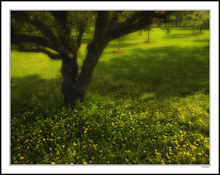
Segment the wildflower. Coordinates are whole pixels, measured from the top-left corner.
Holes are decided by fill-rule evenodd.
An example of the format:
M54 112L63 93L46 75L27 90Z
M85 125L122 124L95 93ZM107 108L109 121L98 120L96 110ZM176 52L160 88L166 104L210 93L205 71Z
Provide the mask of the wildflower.
M84 164L88 164L85 160L83 163Z
M24 159L24 157L20 157L20 159Z
M57 164L55 162L51 162L51 164Z

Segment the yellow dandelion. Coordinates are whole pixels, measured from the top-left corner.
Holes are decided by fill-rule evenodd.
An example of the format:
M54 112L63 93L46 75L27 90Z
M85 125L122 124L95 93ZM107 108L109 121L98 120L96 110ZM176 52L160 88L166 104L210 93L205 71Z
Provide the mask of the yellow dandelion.
M51 164L57 164L55 162L51 162Z

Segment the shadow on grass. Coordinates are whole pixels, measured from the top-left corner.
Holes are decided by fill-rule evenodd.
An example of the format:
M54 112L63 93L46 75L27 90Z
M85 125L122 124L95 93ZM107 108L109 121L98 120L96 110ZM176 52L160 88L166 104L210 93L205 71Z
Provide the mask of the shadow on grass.
M146 49L137 48L134 50L128 50L128 53L117 56L114 59L114 54L112 54L111 59L99 62L96 68L90 90L91 94L96 93L104 97L108 96L113 100L126 98L137 99L143 99L148 105L157 103L157 101L161 101L158 106L164 105L162 101L174 97L184 98L201 90L205 94L209 94L209 47L180 48L171 46L173 47L166 47ZM11 110L12 114L22 112L30 108L33 108L37 99L39 103L47 102L49 97L55 95L59 92L62 97L62 93L60 92L62 79L43 79L37 75L32 75L24 77L11 79ZM102 57L106 57L104 53ZM55 98L51 98L52 102Z
M174 39L179 38L186 38L191 36L191 34L180 34L182 35L178 34L169 34L163 37L164 38L168 38L166 39L173 38L171 39L176 38Z
M46 98L52 94L54 94L54 89L62 87L61 86L61 79L53 79L49 80L47 79L43 79L38 75L32 75L28 76L22 77L11 78L11 114L19 113L34 107L34 103L37 99L38 100L40 104L40 99L43 103ZM40 97L41 99L37 98Z
M209 42L209 39L203 39L201 40L193 40L193 42L207 42L205 43Z
M104 76L108 75L112 77L112 81L118 82L121 81L122 83L126 80L130 81L137 85L141 84L142 88L142 92L139 93L139 97L140 95L146 92L153 92L157 97L161 98L161 97L165 98L173 96L184 97L188 95L191 95L198 91L202 90L205 94L209 94L209 47L180 48L171 46L173 47L166 47L147 49L135 49L132 54L128 55L129 54L120 55L120 60L118 57L107 60L99 63L96 69L96 75ZM102 81L94 83L94 89L99 89L107 87L111 92L112 83L107 80L103 84L99 84L105 79L102 77ZM132 94L132 89L127 92ZM122 85L121 88L127 88ZM123 94L123 90L121 89L121 90Z

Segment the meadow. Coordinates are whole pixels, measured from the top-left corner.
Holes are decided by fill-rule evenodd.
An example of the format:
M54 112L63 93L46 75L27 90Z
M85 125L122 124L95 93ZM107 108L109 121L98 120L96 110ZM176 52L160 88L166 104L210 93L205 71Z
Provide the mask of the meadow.
M122 37L120 49L124 53L111 53L118 49L118 39L110 42L101 57L96 67L91 85L84 102L78 103L74 109L64 107L61 89L62 76L60 72L61 66L61 60L52 60L43 53L25 53L12 49L11 56L11 164L18 164L209 164L209 29L204 29L201 34L198 29L192 36L192 29L184 27L172 27L168 35L162 29L154 27L150 33L150 43L145 43L147 39L147 32L142 31L142 35L139 35L139 31ZM92 39L91 34L84 34L83 41L80 51L79 66L81 67L86 54L86 46Z

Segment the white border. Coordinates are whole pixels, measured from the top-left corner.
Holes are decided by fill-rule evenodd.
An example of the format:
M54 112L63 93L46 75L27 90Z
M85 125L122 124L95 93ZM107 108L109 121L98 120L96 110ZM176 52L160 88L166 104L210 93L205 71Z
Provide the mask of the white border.
M219 161L219 131L218 126L219 116L218 105L219 73L218 61L219 55L218 51L219 43L219 27L219 6L218 2L208 1L210 2L198 1L194 2L170 1L157 1L151 2L135 1L109 2L95 2L90 1L84 2L69 2L64 1L60 2L52 2L20 1L6 1L1 2L2 8L2 31L1 35L2 39L2 65L2 133L2 148L1 152L2 166L2 173L52 173L56 174L91 173L125 173L129 174L156 173L167 173L171 174L176 173L192 173L190 174L199 173L203 174L210 173L218 173L219 171L218 167ZM9 147L10 115L10 60L9 56L10 52L10 43L9 39L10 33L10 21L9 10L54 10L129 10L211 10L210 27L211 25L210 36L210 51L211 55L210 60L210 97L211 113L210 117L211 121L211 166L208 168L202 168L201 165L197 166L196 165L190 166L178 166L173 165L157 166L139 165L135 166L131 165L127 166L128 165L121 166L117 165L103 166L94 165L82 166L55 166L45 165L33 166L29 165L25 166L9 166L10 159L9 156Z

